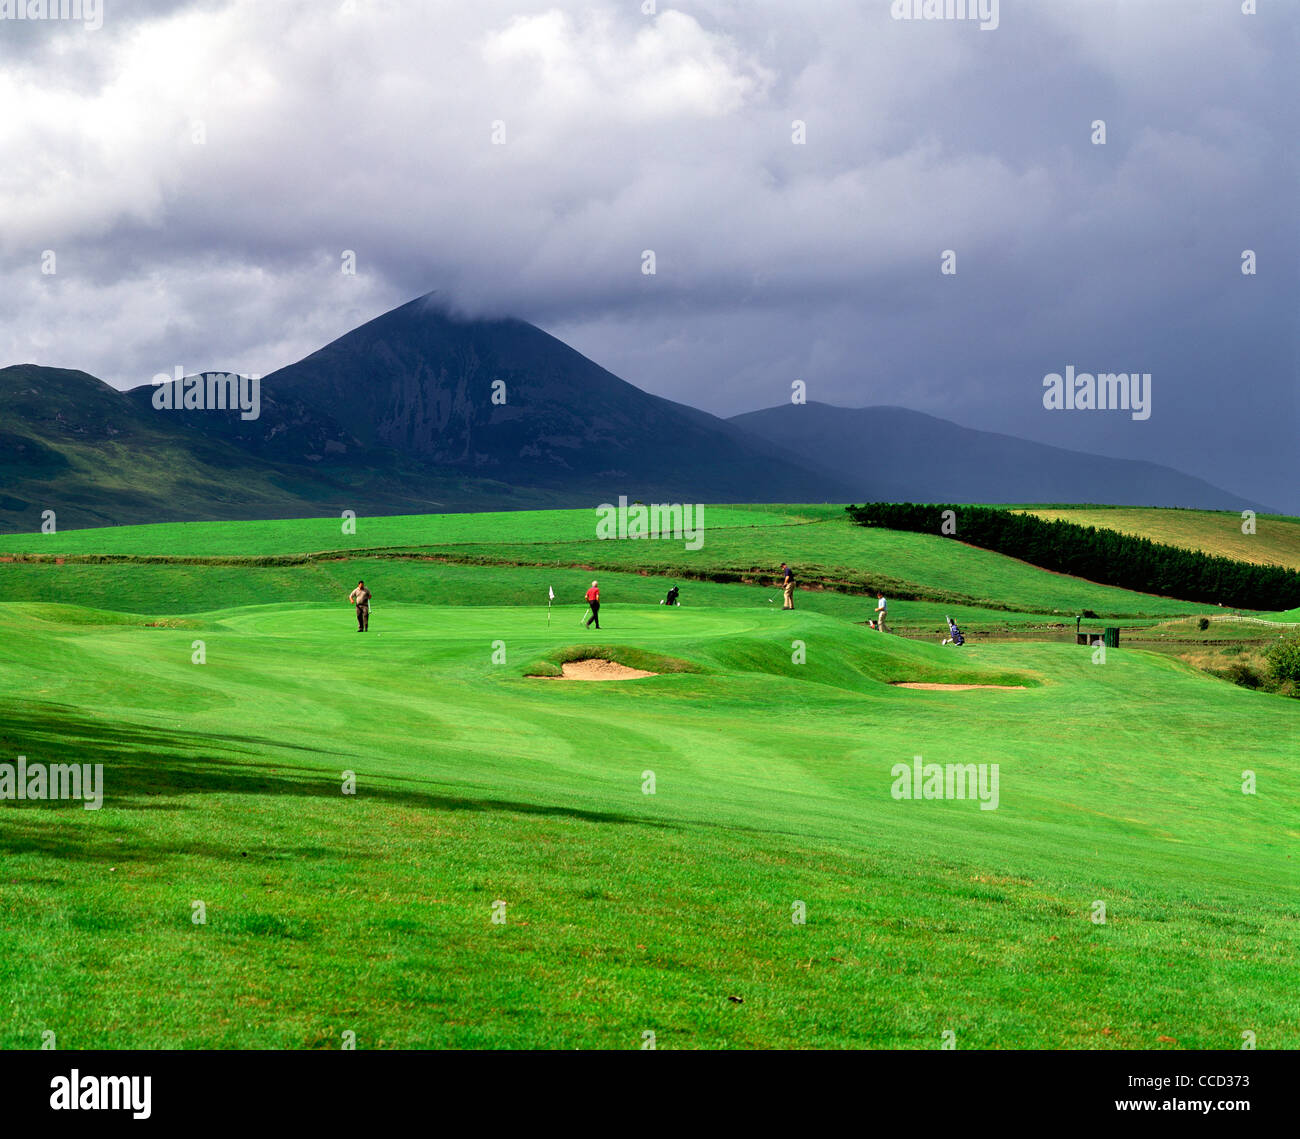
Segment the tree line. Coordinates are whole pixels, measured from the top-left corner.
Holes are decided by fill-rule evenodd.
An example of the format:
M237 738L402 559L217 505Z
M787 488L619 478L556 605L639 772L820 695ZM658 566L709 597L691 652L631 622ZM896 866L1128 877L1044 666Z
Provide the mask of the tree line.
M873 502L845 507L848 514L859 525L955 537L959 541L1023 560L1043 568L1134 591L1253 610L1280 610L1300 606L1300 573L1284 567L1254 564L1161 543L1112 530L981 506Z

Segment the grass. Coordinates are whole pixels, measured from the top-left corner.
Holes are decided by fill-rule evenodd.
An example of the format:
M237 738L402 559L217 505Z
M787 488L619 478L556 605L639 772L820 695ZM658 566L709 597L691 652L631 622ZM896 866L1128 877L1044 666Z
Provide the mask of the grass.
M595 510L537 510L470 514L423 514L342 520L338 514L323 517L248 521L233 527L229 522L182 522L38 533L0 535L0 553L27 553L195 556L199 557L304 554L316 551L349 551L525 541L533 546L592 539L595 530ZM706 506L704 514L708 528L727 529L841 518L840 507Z
M454 566L483 567L485 583L503 566L653 575L687 581L774 583L781 561L790 561L804 586L863 597L883 588L890 597L930 602L935 621L954 609L984 620L1008 621L1015 612L1068 619L1087 608L1112 619L1154 619L1221 611L1216 607L1133 592L1065 576L942 537L854 526L839 507L711 507L706 507L702 546L691 551L684 541L612 541L595 539L595 512L578 510L361 519L354 534L343 534L338 518L240 524L192 523L0 537L0 556L44 559L4 565L4 576L13 599L84 599L97 606L117 595L119 605L146 612L161 589L171 611L211 607L214 598L235 596L250 600L331 597L348 574L367 575L366 566L346 559L365 559L388 580L391 600L435 601L438 578L454 576ZM191 567L132 563L147 558L190 563ZM411 559L437 560L445 566L435 572ZM127 559L130 574L113 569L114 560Z
M1265 1048L1300 1046L1297 948L1295 702L1230 686L1161 654L1119 648L1097 665L1090 650L1043 642L970 643L961 651L865 630L866 597L801 591L795 612L781 612L773 588L691 581L680 610L658 606L667 578L602 571L602 632L579 629L587 570L567 569L577 512L423 523L506 558L527 544L551 564L490 566L358 558L287 565L0 564L0 761L104 763L106 805L0 804L0 1048L36 1047L48 1027L65 1047L337 1048L346 1029L365 1047L640 1047L648 1030L662 1047L935 1047L950 1028L962 1047L1235 1048L1248 1028ZM852 570L859 557L932 586L975 580L1010 627L1050 620L1051 585L1073 599L1099 589L939 539L861 544L873 532L769 510L704 543L712 563L779 560L814 533L824 566ZM136 534L61 535L64 551L271 553L319 541L313 527L274 523ZM1000 806L891 798L891 767L918 754L928 761L1000 764ZM611 685L527 680L534 667L589 653L658 664L664 675ZM359 575L377 588L371 633L359 636L343 597ZM895 689L893 680L1026 685L1023 691L930 692ZM1113 591L1116 607L1190 617L1203 608ZM668 543L600 543L611 563L655 562ZM937 622L941 602L897 602L896 624ZM384 520L395 545L429 537L416 521ZM1107 902L1107 924L1090 920L1094 900ZM1258 794L1241 793L1245 769L1256 773ZM547 584L561 597L546 626Z

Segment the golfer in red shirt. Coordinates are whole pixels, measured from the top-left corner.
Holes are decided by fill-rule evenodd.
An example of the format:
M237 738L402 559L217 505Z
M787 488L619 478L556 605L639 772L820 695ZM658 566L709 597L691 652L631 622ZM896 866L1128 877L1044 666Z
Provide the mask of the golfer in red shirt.
M599 611L600 605L598 584L594 580L585 595L590 607L590 615L584 623L584 627L589 628L594 621L596 630L600 630L599 619Z

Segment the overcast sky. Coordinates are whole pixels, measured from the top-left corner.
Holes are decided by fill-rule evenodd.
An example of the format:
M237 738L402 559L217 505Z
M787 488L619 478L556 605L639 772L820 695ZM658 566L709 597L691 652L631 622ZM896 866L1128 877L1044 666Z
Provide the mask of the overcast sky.
M269 373L387 309L432 289L470 313L510 313L535 322L638 387L724 415L786 402L797 378L814 400L849 406L890 404L1080 449L1165 462L1248 496L1297 510L1300 215L1296 156L1300 3L1260 0L1254 16L1237 0L1001 0L995 21L893 19L891 0L593 0L584 4L506 0L103 1L102 23L0 19L0 359L76 368L126 388L175 367ZM1152 416L1043 409L1043 377L1071 365L1080 371L1152 373ZM1242 274L1243 250L1256 252L1256 275ZM356 275L341 272L343 250L355 251ZM943 251L955 251L956 275L941 273ZM643 250L654 250L656 273L643 273Z

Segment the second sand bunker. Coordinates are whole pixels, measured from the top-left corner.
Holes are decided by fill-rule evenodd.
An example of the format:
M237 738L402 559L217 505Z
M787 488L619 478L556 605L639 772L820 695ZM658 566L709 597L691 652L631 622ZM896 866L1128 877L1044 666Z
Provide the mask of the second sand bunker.
M564 662L562 666L563 678L549 678L585 681L601 681L637 679L659 675L656 673L632 668L604 658L592 658L583 660Z
M996 690L1001 691L1024 690L1026 686L1022 685L957 684L917 682L892 682L892 686L903 688L934 691Z

